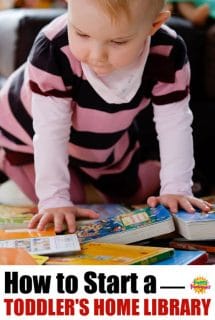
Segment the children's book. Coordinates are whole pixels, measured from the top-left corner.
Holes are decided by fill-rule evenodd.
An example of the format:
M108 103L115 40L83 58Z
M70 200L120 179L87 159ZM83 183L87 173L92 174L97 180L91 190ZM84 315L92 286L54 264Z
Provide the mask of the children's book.
M40 237L55 236L56 234L53 227L50 227L45 230L41 231L39 231L36 229L12 229L0 230L0 240L7 240L18 239L31 238Z
M201 251L197 250L193 251L179 250L175 249L174 252L174 254L169 258L162 261L159 261L153 264L158 265L203 265L207 263L208 259L208 253L207 255L206 251Z
M80 254L76 254L72 256L62 257L51 257L45 264L63 264L78 265L76 264L85 265L142 265L151 264L157 261L163 260L168 258L173 255L174 250L170 248L136 246L123 244L100 243L90 242L82 245Z
M109 217L101 218L97 220L90 221L92 220L79 221L77 224L77 229L76 233L81 243L92 241L97 242L104 242L124 244L132 243L151 238L174 231L174 224L172 216L168 210L164 206L160 205L155 208L144 207L137 209L130 209L124 212L122 207L120 212L112 210L114 211ZM87 208L91 208L90 204ZM106 209L108 205L104 205ZM102 209L100 212L102 216Z
M99 219L101 220L114 217L119 215L122 214L130 212L136 209L137 209L137 207L132 205L130 206L119 204L113 204L109 203L111 204L82 204L78 205L79 207L92 210L98 213L99 215ZM82 224L87 223L89 223L89 219L82 219L78 221ZM139 207L142 208L143 206Z
M77 236L74 234L70 234L66 235L61 235L45 237L40 237L20 239L8 240L0 240L0 248L23 248L27 250L31 254L44 255L65 254L69 254L80 251L80 245Z
M21 248L0 248L0 265L35 265L37 264L35 260L25 249Z
M197 211L194 213L188 213L182 210L181 210L177 213L173 215L175 222L176 228L179 234L189 240L204 240L215 239L215 213L214 209L208 213L201 212Z
M20 229L27 228L29 222L33 216L37 211L37 208L33 207L24 207L8 206L0 204L0 229Z
M215 241L211 240L206 241L196 241L188 240L184 238L180 237L182 238L175 238L170 241L169 244L170 247L178 249L191 250L203 250L209 253L215 253Z

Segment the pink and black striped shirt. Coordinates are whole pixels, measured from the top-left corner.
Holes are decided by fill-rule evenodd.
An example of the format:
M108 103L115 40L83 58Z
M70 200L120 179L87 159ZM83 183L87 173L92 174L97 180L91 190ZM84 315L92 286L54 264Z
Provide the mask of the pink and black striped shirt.
M153 108L153 117L159 142L161 166L161 194L166 193L191 194L192 176L192 170L194 165L191 127L192 115L188 106L189 98L189 91L190 71L184 41L173 31L165 26L160 29L151 38L150 45L141 79L141 83L131 101L122 103L108 103L95 89L85 76L80 62L76 60L69 49L67 33L67 16L63 15L52 22L41 31L35 41L27 63L14 73L9 79L0 94L1 117L0 122L0 146L5 148L8 157L14 165L26 163L33 160L33 153L35 158L36 178L36 188L41 208L67 206L71 205L69 190L70 178L68 166L76 167L92 181L95 186L108 193L111 180L124 183L134 180L138 170L138 164L144 160L142 143L147 137L140 137L141 129L141 116L147 108ZM129 192L135 191L135 183ZM113 183L111 189L115 192Z

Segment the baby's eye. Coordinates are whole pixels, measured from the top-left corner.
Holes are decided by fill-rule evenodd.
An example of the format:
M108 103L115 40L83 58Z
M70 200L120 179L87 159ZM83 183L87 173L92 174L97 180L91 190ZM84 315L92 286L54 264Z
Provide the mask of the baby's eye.
M115 40L111 41L113 44L119 45L123 45L127 43L129 41L113 41Z
M77 35L84 38L88 38L89 36L85 34L79 33L77 31Z

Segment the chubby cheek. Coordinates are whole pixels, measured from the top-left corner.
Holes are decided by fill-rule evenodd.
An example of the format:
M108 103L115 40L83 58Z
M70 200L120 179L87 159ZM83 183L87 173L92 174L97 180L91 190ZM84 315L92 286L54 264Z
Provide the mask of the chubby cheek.
M135 51L131 50L122 50L122 51L116 54L110 58L111 62L111 64L117 68L122 68L127 66L133 63L136 59L138 55L139 54Z
M86 60L86 50L83 50L85 49L81 47L76 45L70 45L69 48L70 46L70 50L76 59L82 62L85 62Z

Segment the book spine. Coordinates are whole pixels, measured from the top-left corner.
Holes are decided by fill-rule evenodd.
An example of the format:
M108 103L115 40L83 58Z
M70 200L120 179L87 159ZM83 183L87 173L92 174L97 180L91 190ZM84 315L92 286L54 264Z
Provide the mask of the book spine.
M202 245L198 243L193 243L179 242L173 241L169 243L169 246L176 249L194 250L203 250L208 252L209 253L215 253L215 246L212 246Z
M163 252L161 254L147 258L143 260L135 261L137 262L132 263L132 265L148 265L153 264L160 261L167 259L173 256L174 251L172 250L173 251Z

